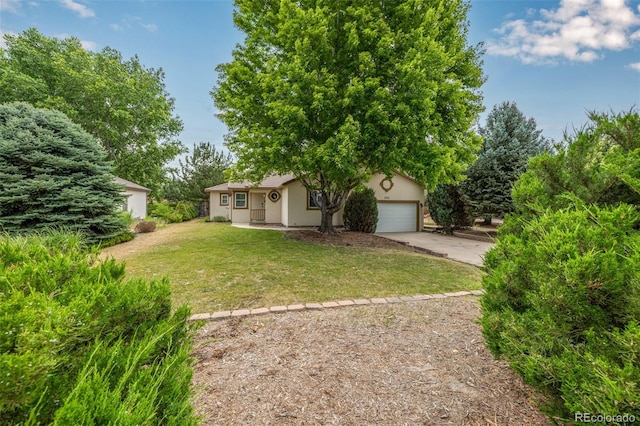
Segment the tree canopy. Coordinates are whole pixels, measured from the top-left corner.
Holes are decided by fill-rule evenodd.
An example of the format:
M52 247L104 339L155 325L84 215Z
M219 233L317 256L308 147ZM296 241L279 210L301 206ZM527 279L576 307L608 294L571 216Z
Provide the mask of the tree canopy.
M25 102L0 104L0 231L11 233L31 232L53 227L82 232L92 244L122 234L126 229L124 223L116 213L124 201L122 193L123 188L115 183L112 164L108 160L106 154L95 139L61 112L35 108Z
M322 214L321 232L332 232L331 216L343 206L349 192L375 172L403 172L428 185L456 180L467 167L479 145L479 139L471 128L482 108L479 88L484 80L481 68L480 47L467 46L467 4L460 0L391 0L383 2L368 0L238 0L234 18L235 25L246 34L245 42L233 51L233 60L218 67L218 82L212 93L220 118L228 125L227 146L237 158L234 177L259 181L270 173L292 173L310 190L319 191Z
M64 39L47 38L34 29L29 29L18 35L5 35L6 49L0 49L0 102L24 101L38 107L62 111L72 120L98 139L114 164L116 175L147 187L155 192L166 175L164 166L183 151L183 146L176 138L182 128L182 121L173 114L174 101L165 90L163 70L144 67L137 56L125 61L118 51L107 47L98 53L85 50L78 39L72 37Z
M480 134L484 140L477 159L466 172L467 178L460 186L464 201L471 206L473 213L477 216L482 215L489 218L493 216L500 216L513 211L513 203L511 195L512 187L526 169L528 160L532 157L550 148L550 142L541 135L542 131L538 130L535 119L527 117L520 111L515 103L503 102L502 104L494 106L487 118L486 126L479 129Z

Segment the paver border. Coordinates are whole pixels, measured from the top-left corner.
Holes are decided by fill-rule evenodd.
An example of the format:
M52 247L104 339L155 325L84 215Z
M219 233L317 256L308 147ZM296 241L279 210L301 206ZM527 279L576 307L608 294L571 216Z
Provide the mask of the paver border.
M330 301L320 303L312 302L303 304L281 305L268 308L241 309L230 311L221 311L210 313L200 313L191 315L188 321L209 321L251 316L262 315L268 313L279 313L309 310L315 310L332 309L342 307L349 307L380 304L399 303L410 303L434 299L440 299L467 296L480 296L484 294L484 290L472 290L470 291L464 291L440 293L423 295L378 298Z

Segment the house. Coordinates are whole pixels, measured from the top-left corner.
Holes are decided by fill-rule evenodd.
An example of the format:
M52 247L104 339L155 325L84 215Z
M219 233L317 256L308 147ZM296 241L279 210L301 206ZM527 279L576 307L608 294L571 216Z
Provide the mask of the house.
M292 175L275 175L267 178L258 184L253 186L250 182L236 183L225 183L205 189L210 198L210 219L221 215L235 224L276 224L288 227L320 226L321 218L320 209L311 193ZM404 175L396 174L389 178L382 174L376 174L365 184L375 191L378 202L379 219L376 232L412 232L421 230L423 221L422 209L425 197L424 188L414 180ZM333 215L334 226L343 226L342 210Z
M122 210L130 212L135 219L144 219L147 215L147 195L151 190L142 186L121 178L117 177L115 179L116 183L123 185L124 189L123 193L127 197L124 202Z

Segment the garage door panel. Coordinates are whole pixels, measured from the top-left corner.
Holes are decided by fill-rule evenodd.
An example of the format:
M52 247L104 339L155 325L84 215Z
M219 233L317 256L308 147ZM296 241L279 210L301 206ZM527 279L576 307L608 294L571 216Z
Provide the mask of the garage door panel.
M415 232L416 230L418 208L418 204L411 202L401 202L399 203L378 203L378 223L376 232Z

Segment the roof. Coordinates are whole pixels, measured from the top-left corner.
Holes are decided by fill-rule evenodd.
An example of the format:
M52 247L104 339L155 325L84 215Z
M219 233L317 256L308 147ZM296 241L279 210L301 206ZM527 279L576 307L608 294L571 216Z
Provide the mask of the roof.
M147 188L127 180L122 178L116 177L114 178L115 182L117 183L125 186L125 189L141 191L148 192L146 193L151 192L151 190Z
M251 188L266 189L270 189L279 188L295 180L294 174L287 174L285 175L273 175L269 176L256 185L249 181L245 181L237 183L224 183L204 189L205 192L226 192L235 189L247 189Z

